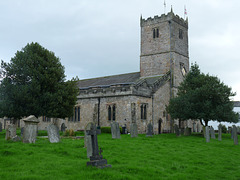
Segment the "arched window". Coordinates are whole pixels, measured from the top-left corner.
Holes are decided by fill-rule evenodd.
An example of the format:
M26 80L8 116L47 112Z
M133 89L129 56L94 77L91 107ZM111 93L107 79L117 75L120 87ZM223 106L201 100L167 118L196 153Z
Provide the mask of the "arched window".
M74 121L77 121L77 107L75 107L74 110Z
M153 29L153 38L155 38L155 29Z
M147 112L146 103L143 108L144 108L144 110L143 119L147 119Z
M80 121L80 107L78 107L78 121Z
M108 120L111 120L111 113L112 115L111 110L111 106L109 106L108 109Z
M145 104L143 104L140 106L141 110L141 118L142 120L146 120L147 118L147 105Z
M116 108L114 104L113 106L113 110L112 108L113 113L112 120L115 121L115 117L117 116L115 116L116 110Z
M143 119L143 105L140 106L141 110L141 119Z

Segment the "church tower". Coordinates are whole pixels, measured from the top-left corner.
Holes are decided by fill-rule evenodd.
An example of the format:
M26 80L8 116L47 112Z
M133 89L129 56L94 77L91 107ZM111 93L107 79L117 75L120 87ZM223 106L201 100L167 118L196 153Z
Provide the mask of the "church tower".
M154 16L154 18L140 19L141 33L141 47L140 64L140 68L141 78L149 77L154 76L160 76L170 72L171 76L171 86L173 90L177 88L182 81L186 73L189 69L189 62L188 39L188 20L185 20L174 14L171 10L167 15L163 14L159 17L160 16Z

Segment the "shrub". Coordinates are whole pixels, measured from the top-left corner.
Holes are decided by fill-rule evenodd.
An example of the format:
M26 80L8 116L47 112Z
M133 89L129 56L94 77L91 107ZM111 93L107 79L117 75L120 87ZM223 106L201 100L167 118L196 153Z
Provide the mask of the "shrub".
M222 133L227 133L227 127L224 125L222 125Z
M111 133L111 127L101 127L101 133Z
M75 136L75 133L73 129L68 129L70 130L66 130L64 134L64 136Z
M111 127L101 127L101 133L111 133ZM122 127L118 127L120 128L120 133L122 133Z

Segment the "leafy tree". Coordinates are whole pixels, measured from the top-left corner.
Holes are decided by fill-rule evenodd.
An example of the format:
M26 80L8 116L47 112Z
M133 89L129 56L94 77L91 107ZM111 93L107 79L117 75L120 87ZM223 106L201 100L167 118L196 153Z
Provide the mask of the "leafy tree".
M177 96L171 99L168 106L167 105L167 110L170 114L172 118L182 120L195 119L199 119L202 125L207 126L209 121L211 120L220 122L224 121L229 122L238 122L238 114L233 111L233 102L230 101L230 97L236 94L231 92L231 88L226 85L220 81L217 77L206 74L201 73L198 65L195 63L191 68L184 81L179 85Z
M31 115L38 117L43 115L48 117L59 118L63 118L71 116L73 112L73 107L76 103L78 90L77 85L75 80L65 81L64 68L61 64L59 58L54 55L54 53L46 49L37 43L32 43L26 45L22 50L17 52L13 58L11 58L10 63L2 62L1 64L4 74L4 78L0 86L0 117L4 116L16 119Z

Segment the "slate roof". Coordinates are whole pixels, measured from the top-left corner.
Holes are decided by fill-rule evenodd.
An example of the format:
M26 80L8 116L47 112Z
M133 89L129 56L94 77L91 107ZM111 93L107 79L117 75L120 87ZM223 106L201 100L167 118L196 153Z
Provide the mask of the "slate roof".
M135 73L130 73L117 75L102 77L90 79L80 80L78 83L78 87L81 89L86 89L96 87L105 87L113 85L135 84L136 81L140 79L140 72L133 72Z

